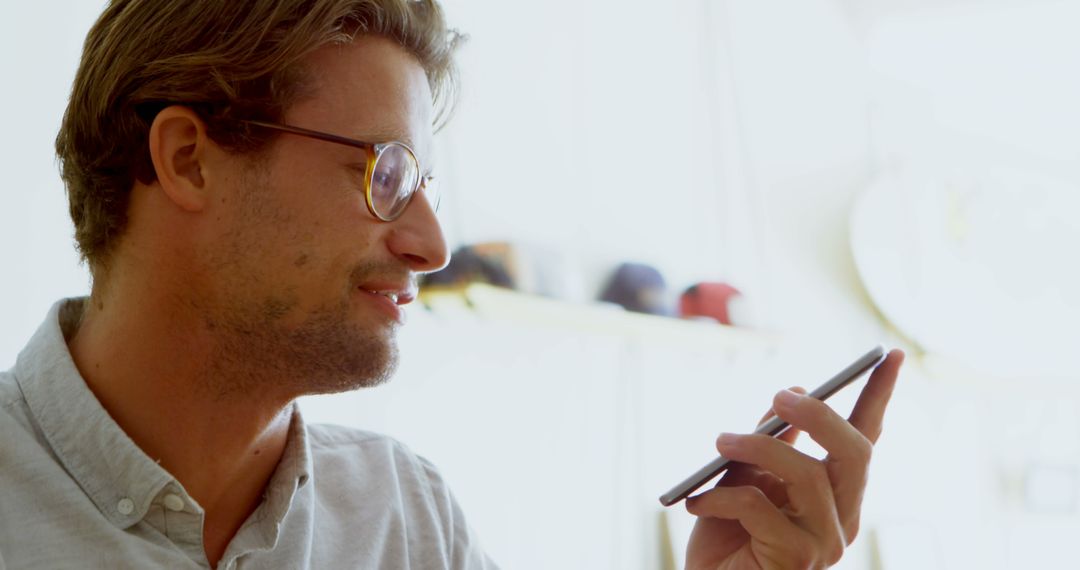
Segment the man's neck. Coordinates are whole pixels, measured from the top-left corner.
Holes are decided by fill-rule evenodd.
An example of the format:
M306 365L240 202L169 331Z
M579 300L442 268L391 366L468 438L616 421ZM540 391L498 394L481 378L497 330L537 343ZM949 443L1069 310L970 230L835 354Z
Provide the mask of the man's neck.
M263 492L284 451L291 418L291 399L273 397L272 384L257 394L240 394L208 389L209 385L228 385L229 378L208 378L207 374L225 374L219 367L212 366L212 340L199 319L162 303L119 307L90 300L79 328L69 340L69 352L88 386L116 422L145 453L173 475L206 512L207 557L213 565L240 526L261 502Z

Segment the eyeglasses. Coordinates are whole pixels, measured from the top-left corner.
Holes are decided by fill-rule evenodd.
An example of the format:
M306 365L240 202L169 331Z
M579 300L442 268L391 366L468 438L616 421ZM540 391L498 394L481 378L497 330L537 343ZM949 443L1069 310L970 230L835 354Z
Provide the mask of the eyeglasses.
M385 222L394 221L402 215L418 192L422 191L436 213L440 203L440 196L433 177L423 175L419 162L413 150L406 144L395 141L380 143L367 143L336 135L288 125L244 119L243 123L278 131L363 149L367 155L364 189L366 204L372 215Z

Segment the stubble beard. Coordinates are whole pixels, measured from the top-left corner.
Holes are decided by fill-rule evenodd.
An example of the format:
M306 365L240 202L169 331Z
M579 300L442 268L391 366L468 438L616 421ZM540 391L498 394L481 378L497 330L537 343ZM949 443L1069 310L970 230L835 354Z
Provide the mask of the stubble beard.
M288 399L303 395L336 393L377 386L389 380L396 369L399 355L392 331L371 331L350 320L350 308L348 300L310 312L300 324L285 325L285 317L296 304L293 300L271 298L244 307L235 305L215 317L207 316L205 321L216 340L208 376L208 386L218 398L277 393Z

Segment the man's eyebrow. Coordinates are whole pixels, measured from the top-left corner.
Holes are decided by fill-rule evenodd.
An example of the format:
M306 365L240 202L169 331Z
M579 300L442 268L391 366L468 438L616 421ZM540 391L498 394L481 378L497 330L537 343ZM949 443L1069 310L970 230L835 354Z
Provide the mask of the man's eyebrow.
M371 143L396 142L404 143L414 150L416 149L416 144L409 136L402 133L389 130L377 130L375 131L369 131L362 135L348 135L352 138L359 141Z
M408 136L401 133L390 130L375 130L369 131L364 135L352 137L356 140L370 143L397 142L404 143L416 153L422 169L426 170L426 175L430 175L434 171L437 164L434 148L427 149L426 155L419 155L420 151L414 141Z

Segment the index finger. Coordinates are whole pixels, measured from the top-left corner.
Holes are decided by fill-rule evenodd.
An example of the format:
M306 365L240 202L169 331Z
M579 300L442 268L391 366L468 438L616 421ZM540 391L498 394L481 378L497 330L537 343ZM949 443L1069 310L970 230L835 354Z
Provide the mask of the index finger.
M882 431L882 425L884 414L894 389L900 368L905 358L904 352L898 349L893 349L888 355L885 361L875 369L861 393L848 421L872 443L876 443Z
M801 430L789 425L789 428L783 433L776 437L782 441L792 444L797 440ZM758 428L767 421L777 415L774 409L770 408L768 412L765 413L759 421L757 425ZM796 386L788 389L791 391L803 395L807 394L806 389Z

